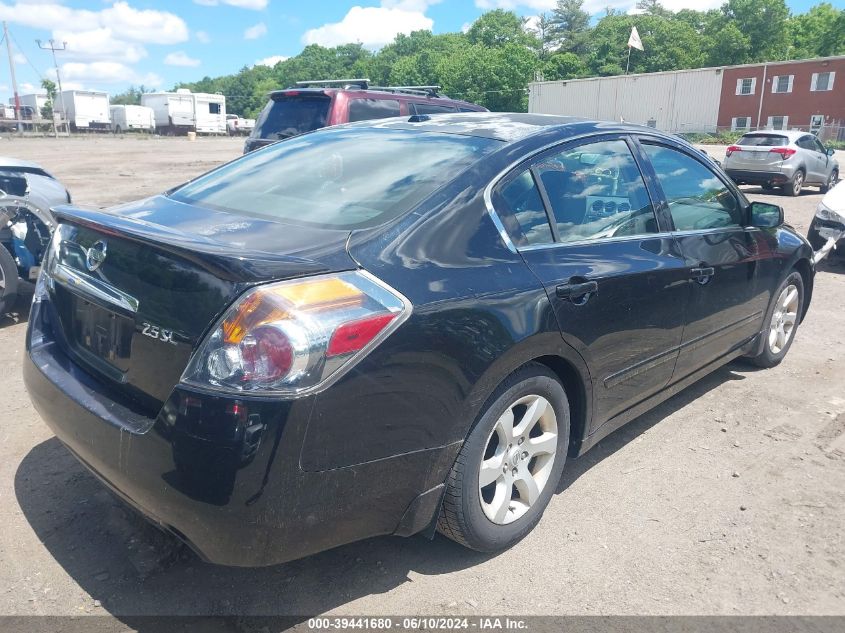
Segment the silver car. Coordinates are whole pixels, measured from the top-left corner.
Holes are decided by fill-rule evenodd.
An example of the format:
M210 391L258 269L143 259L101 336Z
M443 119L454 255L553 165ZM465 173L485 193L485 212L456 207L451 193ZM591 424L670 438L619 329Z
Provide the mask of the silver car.
M765 191L780 187L785 194L797 197L805 185L819 186L824 194L837 182L839 175L839 164L833 157L834 150L825 148L815 135L799 131L758 131L744 134L735 145L728 146L722 167L737 184L760 185Z

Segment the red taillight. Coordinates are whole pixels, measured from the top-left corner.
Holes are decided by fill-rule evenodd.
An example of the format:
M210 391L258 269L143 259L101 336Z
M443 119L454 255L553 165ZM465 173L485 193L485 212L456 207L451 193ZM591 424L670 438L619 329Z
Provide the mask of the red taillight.
M770 153L776 153L780 155L783 160L785 160L795 154L797 150L791 148L783 147L778 147L770 149Z
M726 153L726 157L730 157L733 152L738 152L742 151L740 146L732 145L727 148Z
M258 379L265 381L276 381L285 377L291 369L293 362L293 349L290 341L286 335L277 328L269 326L261 326L251 331L243 340L240 346L243 363L243 371L242 380L246 382Z
M339 356L359 351L377 336L396 316L395 314L383 314L344 324L337 328L333 334L326 353L327 357Z

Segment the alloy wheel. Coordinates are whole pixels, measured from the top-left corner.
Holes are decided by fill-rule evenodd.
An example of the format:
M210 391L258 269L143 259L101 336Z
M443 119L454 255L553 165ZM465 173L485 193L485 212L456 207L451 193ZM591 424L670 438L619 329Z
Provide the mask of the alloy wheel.
M789 342L794 332L798 317L799 299L799 291L795 285L788 285L780 294L777 300L770 325L768 343L772 354L780 354Z
M479 490L482 509L489 520L500 525L509 524L523 516L538 499L548 483L555 461L558 438L557 418L553 407L547 399L538 395L528 395L520 398L508 407L497 421L485 445L485 452L479 470Z
M799 171L795 175L793 181L793 187L794 195L800 195L803 186L803 182L804 178L803 173Z

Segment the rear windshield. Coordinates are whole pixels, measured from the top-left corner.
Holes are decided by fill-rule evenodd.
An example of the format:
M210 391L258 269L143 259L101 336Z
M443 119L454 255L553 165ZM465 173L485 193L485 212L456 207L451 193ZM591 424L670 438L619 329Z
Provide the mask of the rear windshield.
M742 146L751 146L770 147L786 145L789 143L787 136L767 134L744 135L739 141L738 144Z
M271 99L259 116L252 136L256 138L278 140L318 129L326 126L331 99L328 95L297 95L276 97Z
M501 141L476 137L405 130L362 128L331 128L272 145L244 156L171 192L171 197L178 201L245 215L262 217L294 224L348 230L375 226L405 213L472 164L501 145Z

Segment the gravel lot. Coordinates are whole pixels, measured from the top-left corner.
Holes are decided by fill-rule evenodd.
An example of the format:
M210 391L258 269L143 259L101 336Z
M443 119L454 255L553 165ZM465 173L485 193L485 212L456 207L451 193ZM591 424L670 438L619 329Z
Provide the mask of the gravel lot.
M60 446L31 407L20 377L28 298L19 301L15 313L0 317L0 398L5 416L0 443L0 614L115 615L132 628L130 616L150 614L491 614L845 614L845 266L835 260L820 267L813 304L786 361L776 369L761 372L738 362L723 368L612 435L585 456L568 464L557 493L538 528L518 546L496 556L474 554L443 538L377 538L276 567L253 570L209 566L161 536L116 500ZM89 138L0 140L0 154L37 160L63 181L79 203L105 206L163 190L240 154L241 139L198 139ZM814 188L798 198L764 196L749 188L753 198L768 199L785 206L787 221L805 233L820 197Z

